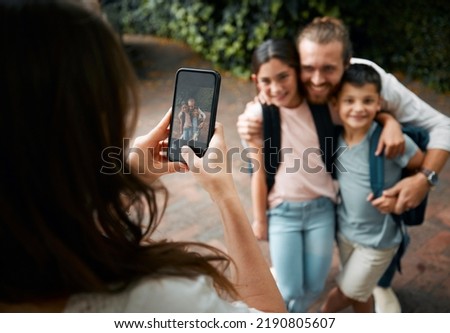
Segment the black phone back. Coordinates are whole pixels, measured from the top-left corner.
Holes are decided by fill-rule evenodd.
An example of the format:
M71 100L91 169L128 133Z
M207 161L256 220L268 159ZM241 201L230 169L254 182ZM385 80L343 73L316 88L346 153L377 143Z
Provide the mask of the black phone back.
M198 157L202 157L207 149L214 131L220 87L221 79L219 72L211 70L188 68L180 68L177 72L175 82L174 94L172 106L172 114L170 130L168 156L170 161L183 161L181 154L181 147L186 145L192 148Z

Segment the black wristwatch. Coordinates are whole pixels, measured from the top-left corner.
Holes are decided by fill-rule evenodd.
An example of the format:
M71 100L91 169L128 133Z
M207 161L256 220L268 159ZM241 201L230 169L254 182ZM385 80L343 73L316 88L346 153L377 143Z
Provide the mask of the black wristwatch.
M437 185L438 181L438 176L436 172L435 171L424 168L422 168L421 167L420 172L425 175L428 182L431 187L433 187Z

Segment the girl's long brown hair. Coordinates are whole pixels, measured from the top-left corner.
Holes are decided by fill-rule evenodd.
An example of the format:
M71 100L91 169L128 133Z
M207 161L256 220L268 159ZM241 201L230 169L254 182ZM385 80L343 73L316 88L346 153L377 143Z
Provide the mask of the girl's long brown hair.
M112 291L113 287L124 286L142 276L172 276L193 277L203 274L211 276L218 289L235 296L235 290L222 271L229 265L229 258L223 253L211 247L200 244L160 241L143 245L147 230L153 230L162 213L157 203L157 194L168 195L162 185L149 187L129 172L123 153L111 161L103 152L110 147L123 147L124 138L131 134L136 122L138 105L136 79L118 38L101 17L69 1L44 0L38 1L4 1L0 2L1 41L3 45L0 55L0 143L1 147L0 226L0 300L10 302L18 302L51 298L81 292ZM126 213L129 200L134 201L141 223L136 223ZM111 166L114 161L116 170L101 173L105 164ZM193 246L199 247L201 251L194 251ZM151 214L143 214L147 208Z

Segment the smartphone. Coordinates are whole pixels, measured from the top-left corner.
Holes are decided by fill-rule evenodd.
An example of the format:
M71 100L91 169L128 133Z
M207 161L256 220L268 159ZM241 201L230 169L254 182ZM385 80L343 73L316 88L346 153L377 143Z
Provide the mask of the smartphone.
M220 89L221 77L219 73L213 70L189 68L181 68L176 72L169 138L168 157L170 161L178 161L185 162L181 155L181 147L186 145L192 148L197 156L202 157L206 151L214 131Z

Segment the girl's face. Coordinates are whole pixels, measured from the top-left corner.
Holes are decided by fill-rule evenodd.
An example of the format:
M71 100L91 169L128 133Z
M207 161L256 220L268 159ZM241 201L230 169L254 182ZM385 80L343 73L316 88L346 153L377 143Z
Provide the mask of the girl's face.
M257 74L252 76L252 77L256 83L258 90L262 91L270 100L272 104L281 107L293 108L299 106L301 99L298 89L298 74L295 69L289 66L277 58L272 58L271 60L261 65Z
M369 129L377 113L381 107L381 102L379 94L374 84L365 84L361 87L357 87L349 83L345 83L342 87L338 95L337 102L340 117L346 129L358 130L360 129L365 131Z

